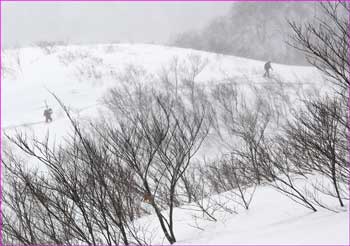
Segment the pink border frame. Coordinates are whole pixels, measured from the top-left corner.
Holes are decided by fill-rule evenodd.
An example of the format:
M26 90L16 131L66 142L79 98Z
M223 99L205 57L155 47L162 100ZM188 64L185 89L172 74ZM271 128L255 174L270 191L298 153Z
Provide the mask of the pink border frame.
M2 58L1 54L2 48L2 2L69 2L327 2L338 1L336 0L0 0L0 64L2 64ZM2 244L3 240L2 227L2 181L3 180L2 173L2 166L0 163L0 245L11 246L24 246L24 244ZM1 88L2 82L2 78L0 75L0 129L2 125L2 109L1 105L2 99L2 92ZM347 117L348 125L350 122L350 87L348 93L349 97L348 102L348 108ZM347 133L348 143L348 165L350 165L350 132ZM180 246L212 246L209 244L174 244ZM31 246L64 246L64 244L34 244ZM350 246L350 212L348 215L349 222L348 227L349 233L348 244L345 246ZM0 134L0 161L2 158L2 134ZM214 246L240 246L242 245L218 244ZM264 245L244 244L243 246L268 246ZM85 244L73 244L69 246L88 246ZM295 244L288 244L282 246L302 246ZM168 244L151 244L154 246L163 246ZM348 51L348 58L350 61L350 48ZM99 244L99 246L110 246L107 244ZM308 244L307 246L321 246L319 245L312 245ZM342 246L340 245L331 245L334 246ZM348 28L350 33L350 25ZM0 73L2 67L0 65ZM349 187L349 195L350 193L350 185ZM274 244L274 246L278 246L278 244ZM346 0L344 1L349 2L350 0ZM349 23L350 21L350 14L349 16ZM350 40L348 40L349 45L350 44ZM348 205L348 211L350 208ZM121 246L124 244L118 244ZM350 73L349 78L350 80Z
M0 0L0 2L57 2L107 2L334 2L338 0ZM350 0L344 0L346 1L350 1Z
M0 2L329 2L336 1L338 0L0 0ZM350 1L350 0L344 0L346 1Z

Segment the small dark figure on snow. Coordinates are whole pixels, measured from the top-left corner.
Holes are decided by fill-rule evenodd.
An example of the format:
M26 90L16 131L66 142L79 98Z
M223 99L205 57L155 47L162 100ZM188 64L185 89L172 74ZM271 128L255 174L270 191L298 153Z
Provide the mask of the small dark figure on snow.
M264 75L262 76L264 77L268 77L269 79L270 75L270 69L273 70L271 66L271 61L267 61L269 62L265 63L264 67L265 71Z
M52 122L52 114L53 112L51 108L46 108L48 109L45 109L43 114L45 117L45 122L47 123Z
M145 193L143 196L142 202L143 201L147 203L151 203L153 199L153 198L152 194L148 193Z

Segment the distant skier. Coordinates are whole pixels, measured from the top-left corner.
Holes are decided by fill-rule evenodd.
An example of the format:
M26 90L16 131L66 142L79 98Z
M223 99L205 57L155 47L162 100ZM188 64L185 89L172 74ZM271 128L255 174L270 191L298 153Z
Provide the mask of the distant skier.
M52 122L52 114L53 112L51 108L46 108L44 111L43 115L45 116L45 122L47 123Z
M263 76L264 77L266 77L270 78L270 69L273 70L271 66L271 61L267 61L269 62L266 62L264 66L265 72Z

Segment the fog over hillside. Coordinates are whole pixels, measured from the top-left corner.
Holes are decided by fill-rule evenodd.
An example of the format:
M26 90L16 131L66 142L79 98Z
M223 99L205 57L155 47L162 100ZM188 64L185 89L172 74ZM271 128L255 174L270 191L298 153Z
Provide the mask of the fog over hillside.
M146 3L138 2L106 2L102 3L98 2L82 3L74 2L70 3L58 2L36 2L32 3L20 2L4 2L2 5L2 30L3 44L5 47L22 46L29 46L34 44L39 41L65 42L72 43L108 43L113 42L166 43L173 34L203 27L212 19L227 12L232 4L223 2L219 3L207 2L198 3L194 2L183 3L179 2L150 2Z
M315 16L320 16L322 12L318 3L314 2L238 2L233 4L228 12L207 23L206 27L181 33L174 37L172 43L177 46L204 50L262 60L270 60L277 62L288 64L307 64L303 54L298 52L287 44L290 39L292 31L288 21L302 23L306 21L312 21Z
M307 3L240 2L230 3L175 2L169 3L74 2L56 3L4 3L3 39L14 47L1 49L1 207L2 229L0 245L75 245L84 246L151 245L350 245L349 225L350 175L348 138L350 129L349 116L350 62L348 58L350 33L349 22L350 2L324 2L315 8ZM289 45L283 39L290 34ZM286 23L286 16L296 20Z

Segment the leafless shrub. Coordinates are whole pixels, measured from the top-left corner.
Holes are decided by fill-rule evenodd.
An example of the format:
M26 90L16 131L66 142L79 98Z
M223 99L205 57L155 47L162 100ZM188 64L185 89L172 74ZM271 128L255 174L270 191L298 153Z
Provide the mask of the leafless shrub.
M129 71L127 80L128 86L112 89L106 96L105 101L116 119L116 125L110 124L106 125L107 133L100 132L115 152L135 173L144 193L151 194L153 198L150 202L159 221L166 238L171 244L176 242L173 226L173 210L177 203L177 189L179 181L190 164L193 157L203 142L209 130L208 113L210 108L205 100L198 98L191 103L187 99L176 94L167 87L158 87L157 91L150 86L141 84L136 78L141 74L134 70ZM163 215L161 211L164 205L164 199L169 212L167 216Z
M122 164L121 160L110 151L110 147L95 136L88 135L77 122L72 119L67 109L62 105L74 128L74 135L67 139L65 146L49 146L49 140L41 142L35 139L29 140L27 136L19 133L15 137L7 136L8 140L41 165L44 170L42 174L30 168L26 168L26 162L17 158L10 152L5 152L2 162L7 176L7 181L3 195L5 207L3 228L6 240L12 243L35 244L49 243L62 244L75 244L82 243L97 245L102 243L113 244L147 244L146 238L141 238L139 227L134 224L134 220L141 215L137 201L138 192L133 170Z
M215 88L212 92L212 96L216 104L216 114L218 118L218 125L216 130L221 137L221 139L228 147L230 152L237 156L240 156L244 163L248 163L254 170L253 174L254 174L257 184L260 184L262 180L260 173L259 163L257 157L257 148L264 139L266 130L270 122L271 115L271 111L269 106L264 99L256 95L257 97L255 101L247 103L244 96L239 96L239 92L233 84L224 84Z
M349 23L348 15L350 11L349 4L343 1L337 1L335 2L325 2L320 4L322 10L323 18L315 18L315 22L302 25L298 25L294 22L290 21L290 25L293 31L291 45L305 54L309 62L324 74L335 87L335 91L340 95L333 98L324 97L314 100L307 100L305 103L305 110L295 114L295 120L288 125L287 130L288 135L291 139L291 143L302 153L306 156L301 164L329 178L333 185L334 191L330 193L336 196L339 202L340 206L344 206L342 197L344 193L340 189L340 183L348 184L349 180L349 168L346 163L347 142L349 130L349 125L347 124L346 115L348 110L349 70L350 69L348 55L349 45L348 40L350 36L348 27ZM329 193L329 191L322 189L325 193Z
M88 79L92 79L99 80L101 79L103 75L101 71L99 69L97 65L92 62L90 63L83 63L76 65L76 73L77 77L81 80Z
M336 199L338 199L335 193L334 192L334 188L332 183L329 183L329 179L327 178L323 179L323 178L318 177L315 181L311 182L310 181L312 188L309 188L309 193L308 197L310 197L316 205L324 209L326 209L333 212L339 212L344 210L344 208L340 209L328 204L324 200L325 196L324 195L332 197ZM339 188L343 191L340 193L345 194L345 192L341 189L345 187L342 187L340 184ZM342 199L346 200L350 200L349 199L348 197L342 197Z
M200 167L196 167L198 168L192 170L187 177L185 175L183 180L186 180L187 191L187 195L191 198L192 204L187 205L186 209L190 209L196 211L200 211L202 214L202 218L206 218L212 221L216 222L217 218L215 217L215 213L218 209L214 202L212 201L211 196L212 194L208 188L208 185L204 176Z
M314 101L305 101L305 109L294 114L295 120L288 123L286 130L286 137L295 150L299 158L293 162L302 168L314 171L329 178L333 184L335 194L338 199L341 206L344 206L342 199L343 196L340 191L339 184L341 182L348 185L350 172L346 159L347 148L346 129L346 115L340 100L336 98L331 99L327 97Z
M267 180L269 185L273 186L278 191L290 198L294 201L305 207L310 209L315 212L318 210L312 202L310 197L308 197L308 191L305 190L297 184L298 179L308 182L307 172L297 166L293 165L292 159L295 154L295 150L286 142L279 140L278 137L269 141L265 141L264 144L259 145L257 151L262 169L261 175Z
M293 31L292 40L289 42L291 46L301 51L306 55L308 62L325 74L326 74L337 87L338 92L346 98L347 100L348 96L350 65L348 55L349 45L348 41L350 37L348 26L349 26L349 19L348 17L350 12L349 3L345 1L335 1L331 2L324 2L320 3L323 15L319 18L315 18L315 23L308 23L304 25L299 25L295 22L291 21L289 23Z
M276 126L276 128L280 128L281 124L282 126L288 118L292 107L293 106L291 98L293 94L295 95L302 84L288 83L283 82L281 79L275 79L270 83L265 83L260 87L255 88L255 94L262 98L265 104L269 105L271 115L271 119ZM299 88L294 88L299 85Z
M104 75L111 74L113 73L112 69L109 65L105 64L102 58L95 56L88 51L81 50L77 51L66 50L58 56L59 61L66 66L73 66L74 68L76 77L80 80L92 79L95 80L101 80Z
M223 158L210 164L207 166L205 175L210 187L214 189L216 194L218 194L229 191L232 201L238 204L246 209L248 209L253 197L256 187L256 181L254 177L254 174L247 164L240 160L240 156L235 156L232 154L223 157ZM251 190L247 191L249 187Z
M85 51L71 51L67 50L58 56L59 60L63 65L67 66L76 61L82 60L84 59L88 59L90 56L89 52Z
M40 41L36 43L36 46L40 48L44 53L45 54L49 55L55 53L57 49L57 45L59 45L55 42L49 41Z
M232 200L233 200L231 195L226 196L221 200L222 193L220 196L214 196L218 194L215 189L215 185L218 183L213 183L209 174L210 168L205 162L204 166L203 163L198 163L185 172L182 180L186 189L185 188L186 195L190 201L189 203L184 206L184 209L194 212L192 215L196 223L198 219L204 219L215 222L217 221L217 213L222 212L233 214L237 213L236 208L232 206ZM196 215L199 211L200 216Z

